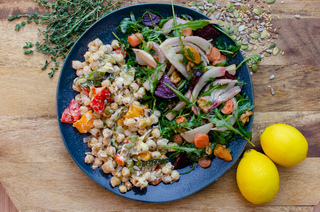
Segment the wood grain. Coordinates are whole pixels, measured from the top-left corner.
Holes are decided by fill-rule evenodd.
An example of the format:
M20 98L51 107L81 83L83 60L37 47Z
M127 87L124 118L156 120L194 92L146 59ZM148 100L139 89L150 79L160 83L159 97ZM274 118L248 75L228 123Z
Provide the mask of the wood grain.
M275 199L263 206L252 205L242 197L237 187L235 177L237 163L215 183L203 190L187 198L172 203L158 204L149 204L131 201L112 194L96 184L83 173L72 160L63 144L59 131L56 113L56 93L59 70L53 79L48 79L46 71L39 71L43 64L49 57L36 53L32 55L24 55L22 47L26 41L38 41L37 30L45 26L30 24L19 32L14 31L14 26L18 21L8 22L7 17L23 11L29 13L35 12L46 13L31 0L0 0L0 32L3 42L0 43L0 80L2 84L0 91L1 102L0 107L0 180L19 211L33 212L44 211L197 211L306 211L311 212L320 199L320 145L319 141L320 111L320 62L318 58L320 54L320 2L316 0L285 0L282 5L280 0L270 6L274 27L279 28L279 37L275 41L285 55L265 58L260 65L258 72L252 75L255 101L255 112L252 130L255 149L262 151L258 141L262 130L269 125L282 122L294 126L304 134L309 144L308 158L295 167L288 168L277 166L280 174L280 189ZM123 6L141 3L156 2L152 0L123 0ZM187 0L175 0L174 4L187 5ZM3 191L0 186L0 206L3 205ZM158 3L170 3L170 0L159 0ZM294 19L295 14L301 15L302 19ZM275 95L271 95L270 86L275 90ZM216 0L223 5L228 1ZM273 80L268 79L272 75L276 75ZM247 144L246 149L253 147Z

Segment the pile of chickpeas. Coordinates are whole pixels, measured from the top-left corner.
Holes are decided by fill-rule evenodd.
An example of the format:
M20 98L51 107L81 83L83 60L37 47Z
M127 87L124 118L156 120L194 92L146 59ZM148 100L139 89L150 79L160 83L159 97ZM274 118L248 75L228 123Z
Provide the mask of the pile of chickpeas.
M104 45L100 39L96 39L88 44L88 50L84 56L85 62L73 61L72 66L76 71L78 77L86 75L93 71L105 71L109 73L109 77L101 82L101 87L107 87L112 95L114 102L108 103L104 114L100 114L92 110L94 117L93 126L89 131L91 135L84 139L91 151L85 153L85 163L92 164L92 169L96 169L101 168L104 173L113 175L110 181L112 187L119 186L120 192L124 193L132 189L133 186L143 189L150 184L156 185L160 182L167 183L172 183L179 180L179 174L170 162L163 163L154 163L151 165L145 165L144 162L149 161L160 161L167 158L166 153L171 150L163 145L177 145L162 137L158 125L158 120L161 114L158 110L153 111L146 105L141 105L139 101L142 99L146 92L144 87L138 82L134 81L134 76L135 68L126 65L123 55L113 51L119 48L119 44L117 40L112 41L111 45ZM79 92L74 99L81 105L80 110L81 116L91 110L90 103L95 94L90 91L89 94L82 90L81 85L77 79L74 80L73 89ZM137 107L143 109L143 115L127 118L123 118L133 104Z

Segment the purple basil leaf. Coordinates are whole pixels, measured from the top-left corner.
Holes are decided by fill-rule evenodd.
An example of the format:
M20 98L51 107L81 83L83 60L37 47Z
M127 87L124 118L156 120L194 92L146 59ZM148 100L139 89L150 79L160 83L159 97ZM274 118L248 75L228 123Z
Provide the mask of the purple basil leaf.
M210 25L206 25L206 26L200 29L195 30L195 35L203 38L207 40L215 39L219 35L219 31L215 29L215 28Z
M159 84L155 91L155 96L167 99L173 98L178 96L167 86L163 83L166 83L172 87L172 88L177 89L175 85L171 82L170 78L165 74L161 77L160 84Z
M143 20L142 24L146 26L153 26L160 22L161 21L161 17L147 10L144 14L143 16Z

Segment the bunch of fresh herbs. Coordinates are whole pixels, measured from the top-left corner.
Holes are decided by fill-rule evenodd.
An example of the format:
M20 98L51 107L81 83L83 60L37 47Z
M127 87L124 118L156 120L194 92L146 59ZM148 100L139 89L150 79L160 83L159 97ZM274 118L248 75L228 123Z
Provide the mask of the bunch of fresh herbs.
M27 42L23 48L25 49L24 54L28 55L33 53L34 51L38 51L46 55L51 55L50 61L46 60L44 66L40 69L45 70L52 61L55 65L50 68L49 78L53 76L59 65L58 59L60 58L64 59L77 39L82 35L85 30L102 17L114 10L120 8L120 0L114 2L111 0L74 0L70 1L66 0L59 0L49 4L47 0L33 0L40 6L49 10L49 12L45 14L38 14L37 12L30 14L22 13L9 17L8 21L12 21L16 19L26 18L26 21L22 21L15 25L15 30L18 31L25 25L33 22L37 24L47 25L45 30L38 29L39 31L38 35L42 40L33 44L32 42Z

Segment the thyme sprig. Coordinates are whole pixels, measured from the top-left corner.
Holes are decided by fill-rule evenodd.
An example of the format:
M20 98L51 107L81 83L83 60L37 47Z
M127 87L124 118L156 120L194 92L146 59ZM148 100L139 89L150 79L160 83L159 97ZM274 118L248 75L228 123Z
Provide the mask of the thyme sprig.
M46 0L32 0L40 6L50 10L45 14L38 14L37 12L30 14L23 13L21 14L17 14L8 18L8 21L11 21L22 18L26 18L26 21L22 21L17 24L14 29L18 31L27 24L34 22L33 23L47 25L45 30L38 29L39 33L38 34L41 40L35 44L28 42L24 48L29 50L25 50L24 54L31 54L35 51L38 51L46 55L51 55L51 59L45 62L44 66L40 69L46 70L51 62L53 62L55 67L52 67L48 77L53 76L59 65L58 59L64 59L77 39L82 35L85 30L98 20L110 12L120 8L120 0L114 2L111 0L72 0L74 1L63 0L55 1L51 4Z

